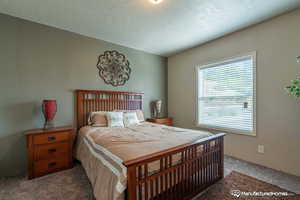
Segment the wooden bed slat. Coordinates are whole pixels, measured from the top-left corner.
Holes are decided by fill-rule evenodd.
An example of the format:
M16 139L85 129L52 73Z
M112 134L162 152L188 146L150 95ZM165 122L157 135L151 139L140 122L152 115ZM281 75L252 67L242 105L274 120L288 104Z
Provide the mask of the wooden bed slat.
M222 159L215 156L221 152L222 152L222 138L225 134L219 134L219 137L215 136L211 137L209 141L216 141L213 146L207 141L194 144L183 148L180 152L183 157L181 157L183 162L180 162L174 165L172 161L172 155L178 154L177 149L173 154L161 155L161 157L157 158L160 164L160 168L159 172L152 174L148 176L148 164L155 161L152 160L148 162L137 162L126 166L129 168L137 168L139 172L141 168L145 168L144 176L138 175L136 184L139 188L144 185L145 191L139 190L139 199L149 199L181 199L186 197L186 195L195 194L202 191L222 178L221 174L218 171L214 170L215 166L220 164ZM204 149L201 151L198 149ZM153 194L155 194L155 198L154 198ZM155 185L156 183L160 184Z

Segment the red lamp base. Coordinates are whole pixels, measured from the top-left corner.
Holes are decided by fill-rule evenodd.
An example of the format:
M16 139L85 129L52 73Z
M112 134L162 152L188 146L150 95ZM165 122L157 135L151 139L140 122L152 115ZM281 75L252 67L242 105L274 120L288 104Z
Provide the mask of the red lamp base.
M42 108L45 119L44 128L45 129L53 128L54 126L54 122L53 122L57 109L57 107L56 100L45 100L44 99Z
M49 121L45 121L44 125L44 129L48 129L53 128L55 127L54 122L53 120Z

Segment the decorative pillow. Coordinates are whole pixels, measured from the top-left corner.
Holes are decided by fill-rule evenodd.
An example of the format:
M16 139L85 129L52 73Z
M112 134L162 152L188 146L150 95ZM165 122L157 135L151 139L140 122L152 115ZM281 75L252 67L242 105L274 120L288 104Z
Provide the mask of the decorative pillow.
M128 112L136 112L138 120L140 121L138 122L144 122L145 121L144 117L143 112L142 110L115 110L115 111L127 113Z
M139 124L139 121L137 117L137 113L135 112L125 112L123 115L124 119L123 119L125 127L127 127L131 125Z
M107 112L103 111L100 111L96 112L91 112L88 120L88 124L92 126L107 127L107 118L106 116Z
M107 115L108 127L124 127L123 118L123 112L107 112L106 117Z

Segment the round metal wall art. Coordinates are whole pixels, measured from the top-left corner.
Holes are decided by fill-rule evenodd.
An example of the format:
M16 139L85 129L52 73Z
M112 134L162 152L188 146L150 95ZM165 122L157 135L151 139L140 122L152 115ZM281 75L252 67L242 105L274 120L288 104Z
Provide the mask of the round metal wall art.
M115 51L105 51L104 54L99 56L98 59L97 67L99 70L99 74L106 84L110 84L113 86L120 86L124 85L126 81L128 81L130 77L131 69L129 66L130 64L129 62L124 55L114 50Z

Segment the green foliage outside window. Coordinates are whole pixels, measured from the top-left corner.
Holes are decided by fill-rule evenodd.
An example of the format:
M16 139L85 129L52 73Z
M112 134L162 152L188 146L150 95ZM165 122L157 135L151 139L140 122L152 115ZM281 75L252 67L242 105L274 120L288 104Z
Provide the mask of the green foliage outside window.
M292 84L286 87L287 91L292 95L298 98L300 98L300 76L297 77L297 78L291 81L292 83ZM297 57L297 62L300 63L300 56Z

